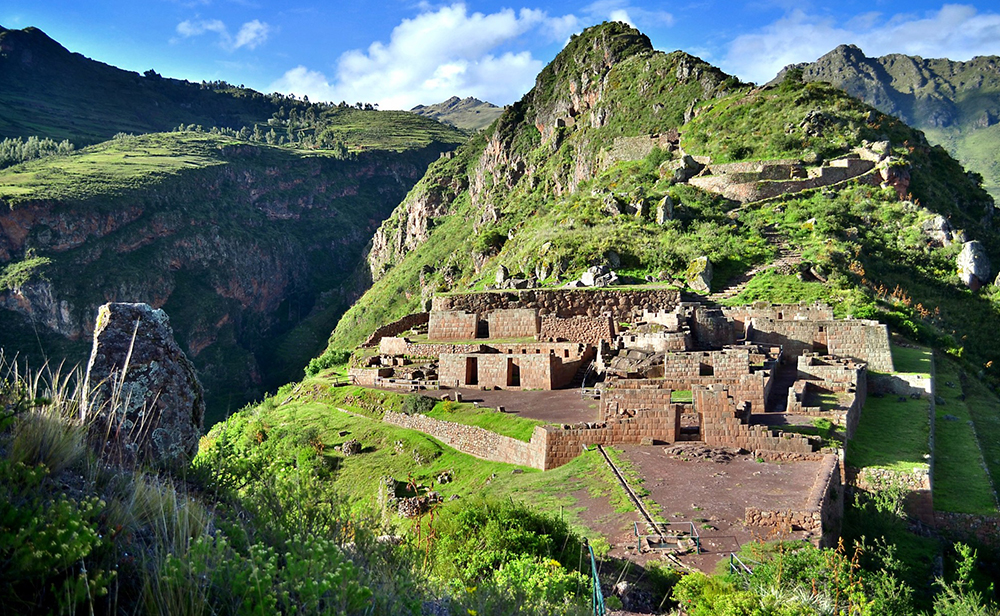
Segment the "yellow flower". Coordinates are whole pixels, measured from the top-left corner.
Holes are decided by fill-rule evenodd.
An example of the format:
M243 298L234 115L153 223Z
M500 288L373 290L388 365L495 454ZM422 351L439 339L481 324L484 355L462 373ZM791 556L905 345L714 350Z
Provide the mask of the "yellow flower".
M478 612L475 610L471 609L467 609L468 616L478 616Z
M466 587L466 589L467 593L471 594L475 592L477 588L476 586L472 586L470 587Z

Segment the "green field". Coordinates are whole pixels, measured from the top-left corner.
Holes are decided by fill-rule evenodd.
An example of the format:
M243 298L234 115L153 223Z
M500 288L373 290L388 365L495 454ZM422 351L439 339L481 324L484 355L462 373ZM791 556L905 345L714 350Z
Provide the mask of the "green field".
M984 434L980 434L977 442L976 433L979 427L974 428L970 405L986 403L983 395L963 396L963 389L958 367L952 361L942 358L936 364L936 383L937 396L945 402L936 404L935 423L935 445L933 495L935 510L977 514L997 514L997 508L994 490L984 466L983 456L980 451L980 442L996 441L996 432L987 426ZM997 409L994 399L993 416Z
M869 396L863 409L859 425L847 449L846 464L856 468L877 467L902 472L909 472L927 465L929 425L929 402L925 399L916 400L906 397L901 402L897 396L887 395L880 398Z
M932 354L929 349L922 347L904 347L893 344L891 350L895 371L901 373L909 373L930 374L932 367Z

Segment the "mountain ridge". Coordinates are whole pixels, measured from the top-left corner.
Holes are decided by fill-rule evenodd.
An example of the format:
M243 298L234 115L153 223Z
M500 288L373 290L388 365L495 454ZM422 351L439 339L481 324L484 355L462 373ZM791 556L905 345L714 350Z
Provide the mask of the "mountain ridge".
M884 113L889 113L926 132L931 141L942 145L974 171L983 175L986 187L995 200L1000 199L1000 158L995 147L988 146L1000 139L1000 56L978 56L966 61L953 61L946 58L929 59L901 54L890 54L879 57L868 57L858 46L840 45L813 62L794 64L784 68L770 84L777 84L792 70L800 72L805 81L819 80L828 81L874 106Z

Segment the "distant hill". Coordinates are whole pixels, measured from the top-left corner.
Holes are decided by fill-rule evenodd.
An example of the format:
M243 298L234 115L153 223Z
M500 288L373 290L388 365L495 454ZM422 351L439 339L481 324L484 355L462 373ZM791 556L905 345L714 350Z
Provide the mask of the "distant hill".
M866 56L861 49L852 45L841 45L814 62L792 65L784 69L771 84L780 82L791 69L801 70L804 81L827 81L883 111L896 116L912 126L923 130L931 142L941 144L966 166L984 176L984 187L1000 203L1000 138L1000 56L981 56L965 62L892 54L876 58Z
M466 131L478 131L488 126L503 113L503 109L492 104L472 97L462 99L454 96L445 101L430 106L418 105L409 111L449 124Z

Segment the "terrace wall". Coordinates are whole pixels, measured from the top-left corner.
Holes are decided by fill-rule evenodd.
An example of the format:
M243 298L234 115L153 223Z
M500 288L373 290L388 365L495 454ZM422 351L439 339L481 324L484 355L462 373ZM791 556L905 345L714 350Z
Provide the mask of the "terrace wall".
M613 319L607 315L590 317L586 316L577 316L562 318L550 314L541 318L539 338L553 340L567 340L584 343L597 344L602 341L611 343L615 336L615 327Z
M538 434L539 428L535 429L530 442L526 442L489 431L482 428L440 420L421 415L408 415L387 410L383 418L384 422L404 428L419 431L435 438L461 452L483 459L529 467L544 470L545 450L544 440Z
M471 340L477 338L478 322L478 313L458 310L450 311L432 311L429 316L428 325L428 339L444 341L451 340Z
M793 531L804 530L812 534L814 540L822 547L832 547L838 535L843 515L843 503L839 455L835 454L827 454L823 459L820 470L808 495L801 509L771 510L762 510L756 507L746 507L744 521L747 526L773 528L784 531Z
M432 311L465 311L487 314L495 310L523 308L537 309L542 316L551 314L560 317L587 316L593 317L607 313L617 320L633 321L635 316L641 315L643 310L652 311L672 312L680 303L681 295L677 289L646 289L630 290L608 289L534 289L515 291L503 291L435 296L432 301Z
M533 337L538 335L541 328L540 318L536 309L507 309L490 312L487 316L489 330L489 338L493 339Z
M375 330L360 347L371 348L379 345L382 338L397 336L417 326L427 324L429 320L429 313L423 312L408 315L392 323L382 326Z

